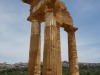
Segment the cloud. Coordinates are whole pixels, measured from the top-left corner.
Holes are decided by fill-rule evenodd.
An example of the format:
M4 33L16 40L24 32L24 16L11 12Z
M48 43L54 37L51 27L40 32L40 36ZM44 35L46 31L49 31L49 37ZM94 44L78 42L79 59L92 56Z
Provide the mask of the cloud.
M9 60L8 59L10 60L6 62L8 62L12 60L13 61L11 58L14 58L16 60L20 60L24 58L25 59L27 59L28 55L29 45L29 36L31 35L26 35L26 36L21 34L17 31L12 30L14 29L9 29L9 27L5 28L7 27L4 28L9 30L7 31L9 32L3 31L1 34L2 37L0 37L0 58L6 57L5 58L5 60ZM14 62L16 62L15 60Z
M30 39L31 23L27 21L27 17L29 16L29 5L23 3L22 4L20 0L13 1L9 1L5 0L6 1L1 0L0 3L0 62L4 62L6 61L9 63L22 62L26 62L28 61L28 57L29 49ZM69 10L72 17L74 21L75 27L76 25L79 29L76 33L77 47L79 59L79 61L86 62L100 62L100 57L99 53L100 45L99 47L100 42L99 40L100 36L99 34L100 24L99 20L100 18L98 17L100 12L99 9L99 1L94 1L96 2L89 0L88 1L86 0L74 1L70 0L63 0L66 4L68 6L68 10ZM61 44L62 60L68 60L68 47L67 32L65 32L62 28L61 30ZM43 59L43 55L44 41L44 23L42 23L42 28L41 33L42 31L41 38L41 59Z
M12 63L16 62L25 61L28 59L29 46L30 32L30 24L29 26L30 22L29 24L26 20L28 16L29 15L27 11L23 13L22 11L26 10L24 8L18 9L18 7L12 6L17 3L9 3L9 1L7 2L8 1L3 2L5 1L0 1L0 62L5 62ZM20 6L20 2L17 2L19 6Z
M79 50L78 49L78 54L79 58L78 56L80 62L94 62L94 63L98 62L99 64L100 60L99 61L100 57L99 52L100 48L96 47L93 48L92 46L91 48L87 46L88 47L82 48L78 48ZM97 62L97 60L98 60L98 61Z

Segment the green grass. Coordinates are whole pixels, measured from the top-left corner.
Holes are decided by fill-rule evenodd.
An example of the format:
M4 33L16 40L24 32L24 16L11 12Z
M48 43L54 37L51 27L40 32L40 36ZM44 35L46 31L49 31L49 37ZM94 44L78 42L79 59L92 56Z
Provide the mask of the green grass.
M23 68L17 69L19 68L13 69L15 68L11 69L8 69L0 72L0 75L28 75L27 68Z
M64 67L62 69L62 75L68 75L69 74L68 70L69 72L68 68Z
M21 69L15 68L17 69L11 69L5 70L0 72L0 75L28 75L27 68L19 68ZM85 67L81 67L80 70L80 75L100 75L100 67L98 68L90 68L92 67L89 68ZM64 67L63 68L62 67L63 71L62 75L70 75L68 74L69 72L68 68Z

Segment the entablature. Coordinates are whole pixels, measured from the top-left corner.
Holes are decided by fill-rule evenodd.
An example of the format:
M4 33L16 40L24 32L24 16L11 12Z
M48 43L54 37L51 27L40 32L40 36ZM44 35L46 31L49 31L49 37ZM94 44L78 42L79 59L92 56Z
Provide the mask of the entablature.
M73 25L73 21L65 5L62 1L58 0L24 0L24 1L28 2L26 1L31 2L30 5L31 9L30 7L30 17L29 15L28 19L30 22L32 18L34 18L40 20L40 22L46 21L45 20L45 9L52 9L55 15L56 19L60 26L61 25L63 28L63 25L71 25L72 26Z

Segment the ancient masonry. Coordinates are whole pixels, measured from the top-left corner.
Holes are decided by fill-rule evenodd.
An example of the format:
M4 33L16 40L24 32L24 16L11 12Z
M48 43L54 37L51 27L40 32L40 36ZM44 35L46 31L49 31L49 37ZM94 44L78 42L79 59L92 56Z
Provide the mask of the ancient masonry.
M31 31L30 48L29 57L28 71L28 75L39 75L41 74L40 71L41 70L40 65L40 56L41 38L40 32L41 26L41 22L45 22L45 30L44 35L45 33L44 40L44 49L43 60L43 64L42 75L62 75L62 71L61 56L60 39L60 27L63 27L64 29L68 34L68 47L69 65L69 75L79 75L79 70L78 66L77 53L76 44L75 35L75 31L79 29L73 26L73 22L71 17L64 3L60 0L21 0L25 3L30 4L30 16L28 18L28 22L29 20L32 24Z

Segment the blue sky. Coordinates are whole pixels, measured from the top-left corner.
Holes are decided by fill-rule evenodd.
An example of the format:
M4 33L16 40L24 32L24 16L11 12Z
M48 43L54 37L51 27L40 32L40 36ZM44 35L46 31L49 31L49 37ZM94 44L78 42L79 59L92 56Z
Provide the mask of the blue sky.
M17 62L26 62L28 61L28 57L29 49L30 39L31 23L27 21L27 17L29 16L29 5L27 4L22 3L21 0L0 0L0 62L14 63ZM77 1L71 0L63 0L65 3L72 17L74 22L74 26L78 27L79 29L76 33L77 48L78 54L78 61L81 62L92 62L100 63L100 27L100 0L75 0ZM61 27L61 45L62 57L62 61L67 60L68 60L68 56L67 39L67 34ZM43 47L44 41L43 43L44 31L44 23L42 23L42 38L41 57L43 54Z

